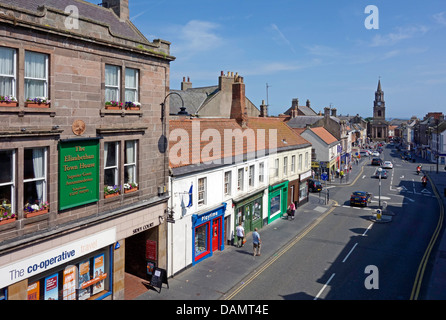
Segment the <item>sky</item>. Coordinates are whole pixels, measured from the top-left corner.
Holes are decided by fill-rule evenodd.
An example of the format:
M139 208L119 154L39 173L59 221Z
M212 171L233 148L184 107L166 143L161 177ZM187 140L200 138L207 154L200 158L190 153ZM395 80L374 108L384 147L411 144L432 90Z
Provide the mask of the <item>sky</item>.
M317 113L327 107L337 108L337 115L360 115L365 118L372 116L374 95L380 78L386 104L386 115L387 119L417 117L421 118L428 112L446 112L446 2L442 0L335 0L277 0L273 1L255 0L129 0L130 19L148 40L161 39L171 42L171 54L177 58L170 65L170 89L180 89L182 77L189 77L193 87L200 87L217 85L220 72L238 72L244 79L246 95L258 108L264 99L268 104L269 115L277 115L286 111L294 98L299 98L299 105L304 105L308 98L311 102L311 106Z

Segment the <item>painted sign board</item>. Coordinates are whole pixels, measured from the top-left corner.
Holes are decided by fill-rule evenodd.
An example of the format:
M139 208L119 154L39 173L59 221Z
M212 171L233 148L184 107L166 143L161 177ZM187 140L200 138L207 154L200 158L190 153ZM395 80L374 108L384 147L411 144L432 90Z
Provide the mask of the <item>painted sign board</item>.
M99 139L82 140L77 140L61 141L59 145L59 210L62 210L98 201L99 199Z

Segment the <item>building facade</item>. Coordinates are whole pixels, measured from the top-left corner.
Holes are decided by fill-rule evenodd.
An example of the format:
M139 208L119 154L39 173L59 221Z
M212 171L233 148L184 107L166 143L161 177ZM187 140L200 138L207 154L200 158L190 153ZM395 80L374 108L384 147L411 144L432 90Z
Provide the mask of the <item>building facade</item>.
M369 131L368 133L370 138L375 141L387 141L389 134L389 124L386 120L385 115L386 111L386 107L384 99L384 93L381 87L380 79L379 81L377 89L375 93L375 97L373 109L373 118L369 125Z
M129 20L128 0L103 1L101 6L82 1L48 0L43 1L5 0L0 3L0 76L3 84L0 89L3 100L11 100L13 104L0 103L2 126L0 133L0 150L1 174L0 191L2 218L0 222L0 297L13 300L47 300L124 299L125 272L146 276L147 264L166 269L166 214L168 195L165 191L168 180L168 161L166 151L158 142L166 134L167 126L160 118L160 105L168 92L170 63L175 58L169 55L170 43L162 40L148 41Z

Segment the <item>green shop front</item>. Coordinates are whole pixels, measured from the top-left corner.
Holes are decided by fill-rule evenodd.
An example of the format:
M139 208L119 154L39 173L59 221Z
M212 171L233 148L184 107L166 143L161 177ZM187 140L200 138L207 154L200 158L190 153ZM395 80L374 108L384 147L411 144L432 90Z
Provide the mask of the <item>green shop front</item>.
M241 221L243 228L244 226L245 234L246 235L251 232L256 228L261 229L263 226L263 198L264 192L262 191L239 201L233 200L234 206L235 220L234 231ZM237 241L238 239L236 235L234 240Z
M269 187L268 204L269 204L268 211L268 224L280 218L286 212L287 208L288 186L289 180L279 183Z

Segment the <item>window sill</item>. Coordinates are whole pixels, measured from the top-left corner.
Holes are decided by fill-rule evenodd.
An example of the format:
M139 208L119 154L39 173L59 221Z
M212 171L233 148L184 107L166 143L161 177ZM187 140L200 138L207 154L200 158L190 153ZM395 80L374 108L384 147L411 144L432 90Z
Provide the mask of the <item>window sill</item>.
M14 113L18 114L19 118L25 116L25 114L39 114L48 115L52 117L55 117L56 113L54 109L55 108L50 108L48 104L47 107L38 107L16 106L9 106L1 105L0 103L0 113Z
M140 117L144 116L143 115L143 111L142 113L141 109L136 110L124 109L109 109L105 107L104 106L101 110L100 108L100 116L103 117L107 115L119 115L122 117L124 117L128 115L136 115Z

